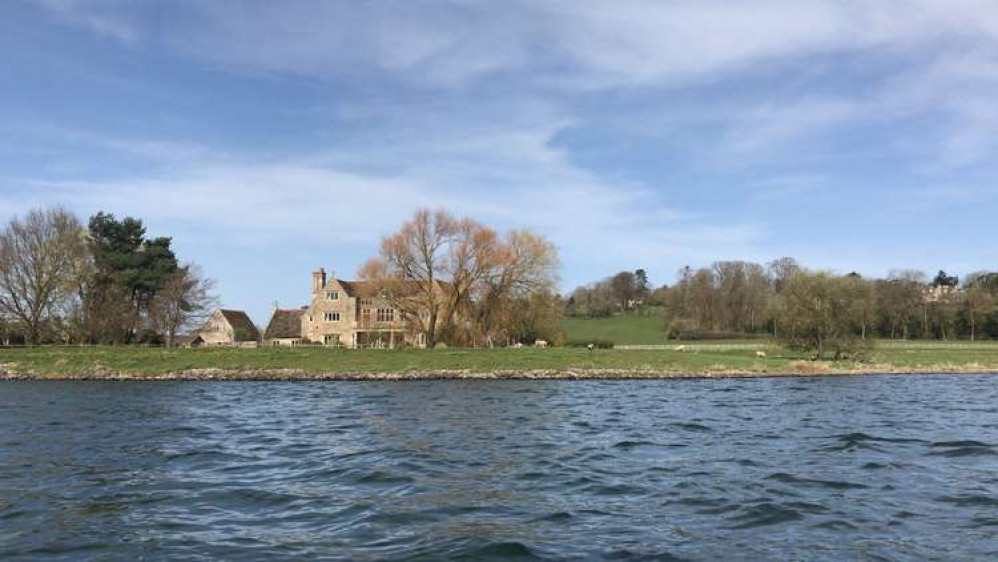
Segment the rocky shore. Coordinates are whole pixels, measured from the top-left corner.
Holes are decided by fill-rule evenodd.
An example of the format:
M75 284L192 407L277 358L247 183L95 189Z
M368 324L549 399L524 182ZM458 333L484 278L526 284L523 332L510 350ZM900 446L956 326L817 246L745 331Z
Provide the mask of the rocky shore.
M998 369L966 365L940 365L912 368L900 368L887 365L871 365L854 368L843 368L821 363L808 363L789 370L745 371L727 369L707 370L700 372L680 372L648 369L555 369L478 371L464 370L413 370L398 372L337 372L313 373L295 369L222 369L218 368L194 369L162 374L107 372L76 374L54 373L28 373L0 369L0 381L36 381L40 380L59 381L408 381L431 380L622 380L743 378L887 375L952 374L998 374Z

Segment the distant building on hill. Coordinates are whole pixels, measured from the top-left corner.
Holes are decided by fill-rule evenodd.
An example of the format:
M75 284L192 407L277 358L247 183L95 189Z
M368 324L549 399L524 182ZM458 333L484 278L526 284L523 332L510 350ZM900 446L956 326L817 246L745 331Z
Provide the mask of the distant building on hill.
M933 303L942 301L959 295L961 291L957 285L937 284L925 286L923 289L923 300L928 303Z
M255 346L260 339L259 331L245 311L221 309L216 309L197 333L195 340L201 340L191 345L220 346L228 345L249 347Z
M379 290L377 284L366 281L349 281L328 276L322 267L312 274L311 303L300 309L275 311L265 334L264 342L268 345L322 344L327 346L389 348L408 346L422 347L426 345L425 334L412 331L403 316ZM420 286L413 280L412 285L413 295Z

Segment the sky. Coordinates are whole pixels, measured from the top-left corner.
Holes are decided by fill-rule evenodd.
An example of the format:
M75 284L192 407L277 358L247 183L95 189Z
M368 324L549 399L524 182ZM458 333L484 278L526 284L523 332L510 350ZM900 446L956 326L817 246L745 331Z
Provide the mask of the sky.
M0 7L0 222L35 207L62 206L85 218L100 210L144 219L150 236L171 236L180 259L197 263L217 284L224 306L245 309L264 325L275 302L286 308L307 303L311 271L321 265L346 280L415 209L443 207L502 229L529 228L553 240L560 252L563 291L626 270L645 268L655 284L671 283L678 268L734 258L759 262L792 255L810 267L880 276L900 267L962 274L998 267L994 219L998 201L998 4L992 0L760 0L740 2L705 0L369 0L211 0L5 0Z

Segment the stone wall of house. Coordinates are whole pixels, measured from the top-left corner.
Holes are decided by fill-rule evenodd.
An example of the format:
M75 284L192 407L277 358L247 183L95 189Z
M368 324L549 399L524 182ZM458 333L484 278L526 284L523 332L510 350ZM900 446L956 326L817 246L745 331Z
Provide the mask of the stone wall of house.
M198 333L207 345L233 344L235 341L235 335L234 330L225 318L221 311L216 310Z
M339 281L334 276L321 290L313 292L312 299L307 311L303 318L303 334L306 340L316 343L326 343L327 336L334 335L339 335L340 343L348 346L352 344L356 323L356 299L347 295ZM326 320L327 313L339 313L339 321ZM330 298L331 293L335 294L337 298Z
M327 336L338 335L340 344L349 347L354 346L355 334L359 331L382 328L388 330L405 330L405 322L401 320L400 312L396 311L396 321L389 324L380 324L376 327L362 325L359 316L358 297L348 296L339 280L334 277L318 290L317 276L313 281L313 294L306 313L302 318L302 333L306 342L317 343L327 343ZM377 308L393 308L385 298L373 298L371 304L365 308L370 308L372 321L377 319ZM328 313L339 313L339 321L325 320ZM414 342L407 335L406 340L411 346ZM338 298L334 299L330 298L330 293L335 293Z

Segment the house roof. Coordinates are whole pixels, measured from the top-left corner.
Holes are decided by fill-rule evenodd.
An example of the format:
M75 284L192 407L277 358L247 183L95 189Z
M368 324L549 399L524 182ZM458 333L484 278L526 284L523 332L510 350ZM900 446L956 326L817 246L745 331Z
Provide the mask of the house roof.
M372 297L377 296L381 291L382 283L371 281L348 281L340 279L336 279L348 296L355 297ZM402 293L400 296L408 296L416 294L425 284L425 282L412 280L389 281L393 285L393 289ZM444 289L447 287L447 283L439 280L435 282L439 288Z
M235 341L256 341L260 339L259 331L250 318L244 311L238 310L219 309L220 312L233 329L235 333Z
M303 309L276 309L273 314L264 334L264 339L277 339L298 338L302 338L302 329L301 320L306 311Z

